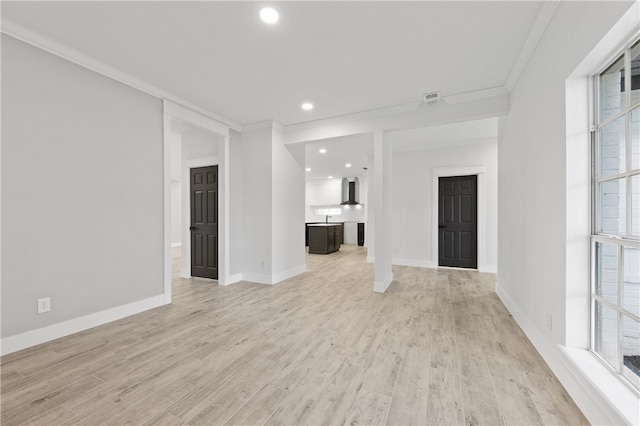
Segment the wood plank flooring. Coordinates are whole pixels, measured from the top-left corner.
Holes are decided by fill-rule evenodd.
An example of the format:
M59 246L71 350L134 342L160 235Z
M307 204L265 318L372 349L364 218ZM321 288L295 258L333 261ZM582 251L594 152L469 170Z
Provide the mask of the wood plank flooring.
M5 356L1 360L1 420L3 425L122 424L140 425L227 424L257 425L328 424L471 424L589 424L505 309L494 292L495 275L468 271L394 267L394 281L386 294L372 293L373 267L365 262L366 250L356 246L343 246L340 251L329 255L307 255L308 272L271 287L245 282L222 288L205 279L182 279L177 276L179 258L174 257L173 304Z

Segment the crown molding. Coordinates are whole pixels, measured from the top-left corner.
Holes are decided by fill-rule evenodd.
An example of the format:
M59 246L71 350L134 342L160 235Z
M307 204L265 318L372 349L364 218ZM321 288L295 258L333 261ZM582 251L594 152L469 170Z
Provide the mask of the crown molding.
M543 35L559 4L559 0L546 0L543 3L536 19L532 27L517 59L505 83L505 89L510 93L517 83L535 49Z
M38 48L73 63L155 97L176 103L216 121L225 126L237 131L241 131L241 126L233 121L206 110L178 96L152 85L147 82L106 64L88 55L6 18L2 16L1 25L1 32L6 35Z
M443 96L442 100L448 104L455 104L475 101L499 96L508 95L509 93L504 86L498 86L496 87L488 88L456 94L449 95Z
M253 132L267 129L271 129L281 131L283 132L284 126L278 122L273 120L264 121L242 126L241 131L243 133L249 133Z

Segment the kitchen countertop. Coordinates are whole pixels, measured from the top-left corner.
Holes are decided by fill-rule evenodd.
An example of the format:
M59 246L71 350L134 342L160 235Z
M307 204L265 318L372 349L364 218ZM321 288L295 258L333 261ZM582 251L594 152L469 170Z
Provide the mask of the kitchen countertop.
M317 224L309 224L306 226L313 227L311 226L318 227L322 227L335 226L339 226L342 224L338 223L319 223Z

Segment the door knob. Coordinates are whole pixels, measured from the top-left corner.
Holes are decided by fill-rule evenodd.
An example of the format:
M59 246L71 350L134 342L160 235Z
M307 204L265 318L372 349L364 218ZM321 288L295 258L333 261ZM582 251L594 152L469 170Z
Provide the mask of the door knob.
M438 227L439 229L443 229L446 228L446 225L439 225Z
M198 228L194 226L190 226L189 229L190 230L192 231L197 229Z

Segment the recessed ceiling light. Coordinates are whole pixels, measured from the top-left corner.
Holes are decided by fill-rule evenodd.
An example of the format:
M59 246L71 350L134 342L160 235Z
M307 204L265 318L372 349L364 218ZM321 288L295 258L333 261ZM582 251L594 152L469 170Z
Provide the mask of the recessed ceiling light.
M332 179L334 177L332 176L328 176L329 179Z
M313 109L314 107L312 103L307 103L309 102L302 104L302 109L306 111L309 111Z
M311 168L306 167L308 168L304 169L308 172L311 171Z
M346 167L351 167L351 164L350 163L346 163L345 166Z
M265 7L260 10L260 17L263 21L264 22L268 24L272 24L276 23L279 19L279 15L277 11L274 9L270 7Z
M327 152L327 150L323 148L319 150L319 153L323 154Z

